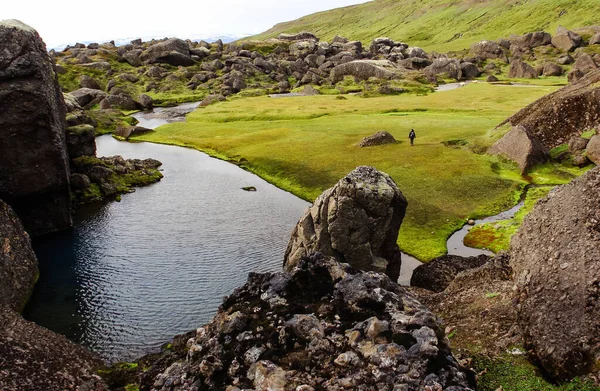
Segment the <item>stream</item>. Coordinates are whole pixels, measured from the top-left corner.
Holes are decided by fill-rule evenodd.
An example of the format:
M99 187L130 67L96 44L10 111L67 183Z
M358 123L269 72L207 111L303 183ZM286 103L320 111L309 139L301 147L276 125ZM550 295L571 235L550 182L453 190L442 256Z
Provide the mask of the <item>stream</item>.
M175 335L186 332L212 319L223 298L245 282L249 272L276 272L281 270L284 252L292 230L309 203L232 164L216 159L196 150L159 144L119 142L109 135L96 138L98 156L121 155L126 158L154 158L163 162L164 178L159 182L123 196L121 201L82 208L75 217L73 230L34 239L34 248L40 263L40 278L24 314L26 318L91 348L109 362L132 360L158 348ZM185 113L192 111L199 103L190 103L171 108L158 108L153 111L134 114L140 126L151 128L167 123L185 120ZM481 250L470 249L461 244L467 227L452 236L448 242L450 253L467 256L482 254ZM399 284L408 285L413 271L421 262L403 253ZM477 223L508 218L501 214ZM243 186L256 186L257 192L242 191ZM518 206L505 213L515 213Z

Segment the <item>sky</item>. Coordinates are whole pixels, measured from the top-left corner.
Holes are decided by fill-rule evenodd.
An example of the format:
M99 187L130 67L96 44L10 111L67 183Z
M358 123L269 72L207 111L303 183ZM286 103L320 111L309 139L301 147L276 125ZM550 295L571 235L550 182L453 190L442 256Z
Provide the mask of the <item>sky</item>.
M316 12L366 2L366 0L233 0L177 0L172 3L168 0L156 1L110 0L95 1L83 0L20 0L15 1L4 1L0 9L0 20L9 19L17 19L35 28L44 40L48 49L78 42L105 42L115 39L145 37L167 37L196 38L220 36L231 36L240 37L260 33L280 22L292 20Z

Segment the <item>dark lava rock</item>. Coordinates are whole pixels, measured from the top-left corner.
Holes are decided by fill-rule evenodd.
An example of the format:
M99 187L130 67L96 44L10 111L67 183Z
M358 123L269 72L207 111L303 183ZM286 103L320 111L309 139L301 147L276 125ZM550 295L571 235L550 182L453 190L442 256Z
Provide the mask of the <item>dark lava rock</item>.
M91 77L87 75L82 75L80 79L80 83L79 84L81 88L87 88L99 90L103 90L102 89L98 82Z
M53 62L47 53L45 45L34 29L14 20L0 22L0 81L2 85L0 96L0 197L13 208L30 234L39 235L65 229L71 226L70 206L69 173L64 128L66 111L63 97L57 80Z
M66 140L69 158L72 159L82 156L95 156L96 152L95 135L94 127L90 125L85 124L83 125L72 126L66 129Z
M290 390L393 389L394 385L403 384L402 390L414 391L427 389L457 391L474 389L474 375L458 365L452 354L443 330L435 317L406 290L382 274L359 271L322 255L315 254L302 259L289 273L251 273L247 283L225 299L213 321L197 330L196 335L188 341L189 350L185 361L172 363L163 373L141 384L141 389L172 390L235 390L246 389L279 391Z
M437 292L441 292L445 290L460 272L479 267L489 261L490 257L485 255L481 255L476 257L464 257L449 255L445 255L423 264L417 267L413 272L410 283L411 287L418 287Z
M472 45L470 50L472 54L482 59L493 59L505 57L504 51L502 47L498 43L491 41L482 41Z
M120 94L116 95L109 95L104 98L100 103L100 109L109 109L113 108L127 110L133 110L137 109L137 104L133 98L126 94Z
M569 184L559 187L537 203L511 241L510 254L516 288L515 295L519 322L523 330L526 344L547 373L555 379L566 380L576 376L598 371L600 315L600 247L600 168L595 168Z
M141 94L138 99L139 106L144 110L151 110L153 107L153 98L146 94Z
M549 151L539 140L522 126L517 126L512 128L509 132L494 144L487 152L492 155L503 155L516 162L519 166L522 173L525 173L535 165L544 163L549 160Z
M91 184L90 178L86 176L88 175L77 173L73 173L75 174L71 174L70 179L71 188L75 190L83 190L89 188Z
M393 143L397 142L395 138L388 132L384 131L380 131L370 136L363 138L357 146L362 147L374 146Z
M69 93L77 103L82 107L86 106L93 102L98 103L108 95L107 93L99 90L87 88L83 88L76 90Z
M520 59L513 59L511 62L508 75L509 78L530 78L534 79L538 77L538 74L534 68Z
M521 110L503 123L509 122L513 125L523 125L534 135L542 141L546 147L552 148L565 143L574 135L578 135L585 130L595 128L600 124L600 87L598 83L600 79L600 70L596 69L590 72L581 79L553 93L543 97Z
M291 271L304 256L316 252L335 257L338 261L347 263L361 270L372 270L385 273L395 281L399 278L401 255L397 243L398 233L406 211L407 202L395 183L388 175L368 166L360 166L343 178L333 187L322 193L310 208L306 210L292 233L284 258L284 270Z
M30 295L38 276L38 264L37 259L32 249L28 234L24 230L22 223L10 207L0 199L0 282L0 308L9 308L15 311L21 311Z

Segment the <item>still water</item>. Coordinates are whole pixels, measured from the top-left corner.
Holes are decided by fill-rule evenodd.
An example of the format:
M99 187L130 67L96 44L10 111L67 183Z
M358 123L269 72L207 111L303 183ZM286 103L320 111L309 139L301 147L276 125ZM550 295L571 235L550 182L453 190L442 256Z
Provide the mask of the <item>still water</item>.
M26 318L60 333L93 349L109 361L133 359L160 346L175 335L198 327L211 319L224 296L245 282L249 272L281 271L285 248L292 230L308 203L235 166L190 149L146 143L121 143L108 136L102 136L97 139L98 156L122 155L127 158L155 158L163 162L164 177L160 182L124 196L121 201L82 211L77 217L74 230L38 239L34 244L40 263L41 277L25 314ZM242 191L243 186L255 186L258 192Z

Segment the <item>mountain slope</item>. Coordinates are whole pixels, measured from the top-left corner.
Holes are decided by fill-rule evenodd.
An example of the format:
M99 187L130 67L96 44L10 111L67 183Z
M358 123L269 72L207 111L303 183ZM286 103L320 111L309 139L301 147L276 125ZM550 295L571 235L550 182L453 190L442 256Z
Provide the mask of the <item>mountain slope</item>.
M306 16L293 21L281 23L252 39L264 39L278 36L282 32L291 33L303 31L310 31L325 40L331 40L334 36L339 35L368 44L375 37L386 36L429 50L446 51L467 48L473 43L485 39L495 39L525 32L544 30L553 34L559 25L571 28L600 24L600 2L596 0L376 0L363 4L335 9Z

